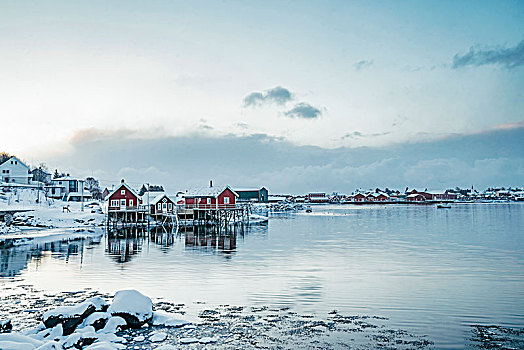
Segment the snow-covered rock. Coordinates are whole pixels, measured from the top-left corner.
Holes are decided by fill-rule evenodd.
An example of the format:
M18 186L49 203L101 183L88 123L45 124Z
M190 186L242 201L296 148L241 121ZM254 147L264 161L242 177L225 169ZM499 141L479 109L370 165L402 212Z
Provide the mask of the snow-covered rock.
M113 316L108 319L106 324L104 328L100 330L100 333L115 333L120 330L124 328L127 324L126 320L121 317L117 316Z
M156 326L177 327L181 327L190 324L190 322L178 319L177 319L175 314L168 313L163 311L155 311L153 314L152 325Z
M155 350L176 350L178 349L174 346L170 345L162 345L160 346L155 348Z
M109 313L105 312L94 312L94 313L90 315L84 320L83 325L84 326L92 326L97 330L103 329L111 315Z
M64 306L45 312L43 316L43 323L48 328L52 328L61 323L63 327L63 334L68 335L72 333L78 325L82 323L86 317L97 311L105 311L107 308L107 304L101 297L94 297L72 306Z
M150 338L148 339L152 342L160 342L164 341L167 337L168 336L167 333L163 332L154 332Z
M116 293L112 303L108 310L109 313L114 316L119 316L126 320L128 326L132 328L139 328L146 323L151 321L153 319L152 300L148 297L135 290L121 290Z

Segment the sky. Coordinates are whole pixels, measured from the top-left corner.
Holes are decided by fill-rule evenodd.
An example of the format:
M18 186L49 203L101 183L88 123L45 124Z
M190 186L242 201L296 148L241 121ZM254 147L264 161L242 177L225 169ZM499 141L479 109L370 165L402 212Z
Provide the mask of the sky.
M524 186L524 138L519 138L524 127L524 3L520 1L183 1L1 1L0 9L0 150L15 154L32 164L44 163L79 177L97 175L105 184L116 183L124 176L135 183L157 182L174 191L210 181L239 187L264 186L275 192L304 192L316 190L348 192L358 187L418 186L436 189L459 186ZM477 149L462 152L474 140Z

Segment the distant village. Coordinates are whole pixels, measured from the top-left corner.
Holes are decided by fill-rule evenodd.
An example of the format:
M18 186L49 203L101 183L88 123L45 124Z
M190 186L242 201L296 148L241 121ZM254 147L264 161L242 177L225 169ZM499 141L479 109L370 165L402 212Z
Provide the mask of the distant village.
M67 202L85 202L94 200L106 202L108 212L140 212L139 208L147 208L148 213L153 216L172 212L177 205L192 209L232 208L241 203L265 203L269 204L288 203L321 204L325 203L338 204L384 204L393 203L418 204L444 202L524 201L524 188L490 188L480 191L473 188L464 189L460 188L448 189L441 191L432 191L406 188L402 191L398 190L376 188L367 190L357 189L350 194L315 192L300 195L272 194L264 187L245 189L227 186L216 186L210 181L210 185L169 194L165 193L163 186L146 184L137 189L131 186L123 180L109 188L101 188L98 180L93 177L81 179L67 173L61 173L56 169L52 175L44 164L31 168L18 157L0 153L0 193L21 188L32 188L42 190L45 197L40 200L61 200Z

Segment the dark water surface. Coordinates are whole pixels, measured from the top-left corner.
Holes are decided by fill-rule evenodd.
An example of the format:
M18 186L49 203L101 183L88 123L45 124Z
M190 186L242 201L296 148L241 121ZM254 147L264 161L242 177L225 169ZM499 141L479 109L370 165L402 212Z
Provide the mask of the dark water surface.
M212 305L267 305L288 306L297 311L324 315L334 309L346 314L375 315L389 317L389 326L428 336L438 348L463 348L472 336L471 325L499 325L509 327L524 327L524 204L456 204L450 209L437 209L432 206L315 206L312 213L272 214L268 226L253 226L228 236L213 234L209 232L180 232L176 235L161 233L129 238L107 235L96 241L89 240L18 247L2 251L0 285L21 280L47 292L91 288L110 293L123 288L134 288L151 297L162 297L189 305L199 301Z

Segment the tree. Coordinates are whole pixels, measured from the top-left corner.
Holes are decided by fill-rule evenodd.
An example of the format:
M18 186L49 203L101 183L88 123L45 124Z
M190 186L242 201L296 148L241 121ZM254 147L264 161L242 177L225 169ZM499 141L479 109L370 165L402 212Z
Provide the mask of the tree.
M53 175L53 179L55 179L61 177L61 174L59 173L57 169L55 169L55 171Z
M143 185L140 190L138 194L140 195L138 196L143 196L144 194L147 190L145 186L146 185Z
M0 164L2 164L10 158L11 158L11 155L9 153L5 152L0 152Z
M94 199L98 199L96 200L102 199L102 192L99 185L99 181L93 177L87 177L85 181L84 186L91 194L93 198Z
M42 162L43 163L40 163L38 167L32 170L31 172L33 175L33 180L36 181L40 182L47 183L49 182L48 173L47 174L48 169L46 164Z

